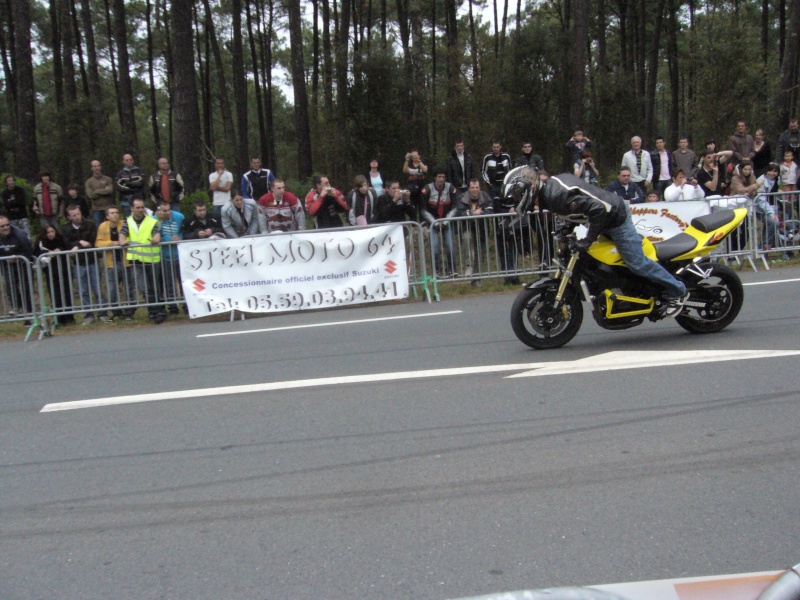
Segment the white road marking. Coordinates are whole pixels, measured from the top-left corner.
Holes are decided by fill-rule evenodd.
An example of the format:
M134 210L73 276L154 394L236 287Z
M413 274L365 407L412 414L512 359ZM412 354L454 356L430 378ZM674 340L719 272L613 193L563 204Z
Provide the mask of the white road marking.
M544 368L508 376L509 378L532 377L550 375L575 374L579 373L631 369L661 366L667 366L736 360L743 360L795 355L799 355L800 351L789 350L789 351L743 350L739 351L627 351L611 352L575 361L550 364Z
M800 278L795 278L791 279L775 280L771 281L757 282L744 283L743 286L750 286L767 285L800 281Z
M464 312L460 310L438 312L375 318L334 322L308 324L251 330L203 334L197 335L196 338L203 338L234 335L238 335L299 329L330 326L347 325L362 323L406 319L457 314Z
M49 404L44 407L41 412L47 412L123 404L247 393L355 383L364 383L474 374L524 370L544 366L550 363L530 363L521 364L463 367L444 369L371 374L322 378L220 387L169 392L153 393Z
M525 372L507 378L562 374L700 363L707 362L766 358L796 355L800 355L800 350L745 350L739 351L670 351L638 352L611 352L575 361L550 362L462 367L429 370L357 375L207 388L111 397L49 404L45 405L40 412L50 412L126 404L218 396L345 384L382 382L517 371Z

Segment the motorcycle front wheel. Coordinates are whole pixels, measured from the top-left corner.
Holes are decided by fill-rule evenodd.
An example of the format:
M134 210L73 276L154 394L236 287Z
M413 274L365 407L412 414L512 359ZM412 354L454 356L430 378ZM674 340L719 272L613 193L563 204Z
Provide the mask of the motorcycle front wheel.
M558 308L554 308L556 291L555 287L525 288L516 298L512 307L511 320L513 331L520 341L534 349L549 349L561 347L567 343L577 334L583 320L583 308L579 296L570 289L565 294L561 304Z
M698 334L714 333L720 331L732 323L737 316L743 304L744 294L742 283L735 271L722 264L711 265L711 271L708 278L695 281L685 281L690 294L687 305L689 309L675 318L678 324L687 331Z

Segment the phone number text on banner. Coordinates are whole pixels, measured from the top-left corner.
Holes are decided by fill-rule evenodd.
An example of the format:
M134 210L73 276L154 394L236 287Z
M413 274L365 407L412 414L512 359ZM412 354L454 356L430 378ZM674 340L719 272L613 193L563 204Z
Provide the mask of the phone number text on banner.
M203 240L178 244L183 290L190 316L194 318L237 310L249 312L273 312L314 309L381 301L408 297L409 291L405 246L402 226L393 225L357 230L348 229L272 235L252 238Z

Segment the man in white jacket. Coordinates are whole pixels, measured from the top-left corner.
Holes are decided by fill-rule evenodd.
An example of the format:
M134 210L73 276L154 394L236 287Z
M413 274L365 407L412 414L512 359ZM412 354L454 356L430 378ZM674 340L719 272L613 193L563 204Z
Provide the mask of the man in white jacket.
M650 154L642 149L642 139L638 136L631 137L631 150L627 152L623 155L621 166L629 168L631 173L631 182L636 183L641 188L643 196L647 194L647 188L650 186L653 179L653 168Z
M691 182L687 182L686 175L682 169L678 169L673 179L673 183L664 190L664 201L669 202L700 200L704 199L705 195L703 189L699 185L696 179L692 179Z

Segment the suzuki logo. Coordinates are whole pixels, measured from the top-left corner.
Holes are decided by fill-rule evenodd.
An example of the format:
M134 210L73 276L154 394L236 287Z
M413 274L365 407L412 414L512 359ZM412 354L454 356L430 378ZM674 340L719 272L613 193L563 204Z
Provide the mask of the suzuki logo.
M192 282L193 286L196 291L200 292L204 291L205 287L205 282L199 278Z
M397 265L394 261L390 260L384 265L386 273L393 274L397 269Z

